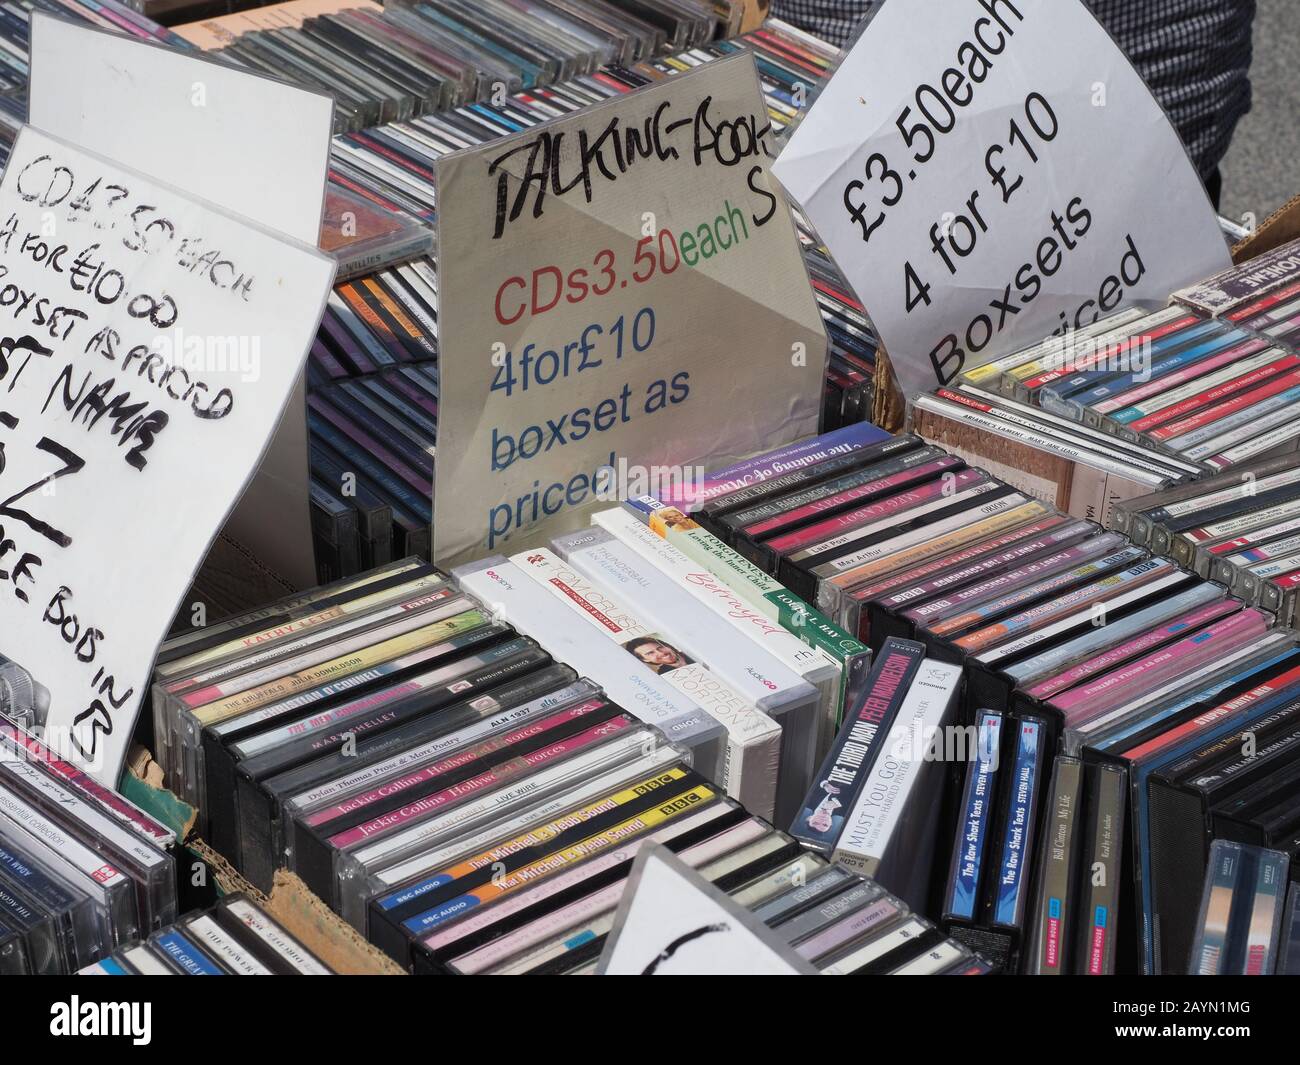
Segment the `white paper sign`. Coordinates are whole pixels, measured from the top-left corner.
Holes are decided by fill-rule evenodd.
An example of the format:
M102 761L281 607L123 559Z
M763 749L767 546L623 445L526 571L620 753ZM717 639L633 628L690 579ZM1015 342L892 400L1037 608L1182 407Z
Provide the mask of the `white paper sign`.
M642 848L636 859L597 970L599 975L817 975L816 967L802 958L748 910L741 907L665 847L651 843Z
M0 187L0 648L51 691L46 739L110 786L116 783L156 652L198 564L262 454L301 370L335 272L332 259L27 126L20 132ZM251 362L230 354L251 348L262 354Z
M197 52L191 54L37 12L32 12L29 124L313 247L317 245L322 215L334 109L333 98L222 63ZM302 586L316 583L310 527L305 389L301 381L258 473L229 522L229 532L281 576Z
M715 62L573 115L438 161L440 396L434 526L435 562L450 567L490 553L513 552L585 526L592 511L631 494L657 494L680 487L685 463L721 464L813 434L819 419L828 347L788 209L766 167L775 146L752 58L747 54Z
M930 0L925 5L885 0L774 163L774 174L804 207L869 313L906 393L931 389L962 371L1048 335L1078 328L1123 305L1163 306L1172 291L1227 266L1229 254L1207 195L1173 127L1128 60L1079 0Z

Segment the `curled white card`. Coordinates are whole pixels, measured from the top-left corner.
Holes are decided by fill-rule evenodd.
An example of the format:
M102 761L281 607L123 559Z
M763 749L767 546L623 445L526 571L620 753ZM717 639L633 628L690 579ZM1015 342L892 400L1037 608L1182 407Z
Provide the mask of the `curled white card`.
M597 970L600 975L817 975L817 968L797 954L760 920L735 902L661 844L649 843L638 852Z
M54 17L38 10L32 13L29 124L132 168L304 243L315 245L321 223L333 112L332 97L215 60L198 50L191 53Z
M191 53L34 11L31 18L29 124L311 246L317 245L324 201L334 107L332 97L215 60L197 49ZM227 525L230 533L280 576L304 587L315 583L310 527L305 385L300 382L256 477Z

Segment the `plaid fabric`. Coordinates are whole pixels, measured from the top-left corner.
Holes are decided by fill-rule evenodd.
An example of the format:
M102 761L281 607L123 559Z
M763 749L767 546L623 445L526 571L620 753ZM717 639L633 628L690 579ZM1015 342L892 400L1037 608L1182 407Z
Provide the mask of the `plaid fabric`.
M838 47L842 47L861 20L874 6L873 0L773 0L771 11L772 16L793 24Z
M1237 122L1251 107L1251 88L1248 74L1252 55L1251 30L1257 0L1084 0L1136 66L1170 116L1204 177L1211 175L1226 152ZM835 44L842 46L871 7L874 0L774 0L771 13Z

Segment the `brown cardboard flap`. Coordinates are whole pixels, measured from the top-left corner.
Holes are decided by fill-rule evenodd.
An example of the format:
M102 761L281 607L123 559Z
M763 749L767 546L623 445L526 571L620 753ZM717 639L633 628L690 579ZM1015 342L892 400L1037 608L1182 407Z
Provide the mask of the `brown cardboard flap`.
M177 797L164 786L162 769L153 759L149 751L140 744L133 744L129 752L127 765L119 781L118 790L127 798L174 832L180 844L188 839L197 819L197 810Z
M242 892L258 900L265 910L333 970L343 975L405 975L403 969L389 957L369 943L337 915L294 874L284 869L276 872L270 897L256 890L225 858L197 837L189 845L209 866L223 894Z
M900 431L904 423L906 412L906 400L897 381L888 355L883 347L879 347L876 354L873 378L873 405L871 417L872 423L887 431L896 433Z
M271 897L267 906L268 911L327 964L338 972L349 975L404 975L404 971L390 958L368 942L354 929L339 917L294 874L286 870L279 870L275 875Z
M740 0L743 10L740 28L740 33L748 33L761 28L769 13L772 0Z
M1300 237L1300 195L1297 195L1275 212L1250 236L1239 242L1233 249L1233 261L1239 264Z
M255 898L261 903L266 903L266 896L255 888L221 855L200 838L196 836L186 844L212 871L221 894L245 893Z

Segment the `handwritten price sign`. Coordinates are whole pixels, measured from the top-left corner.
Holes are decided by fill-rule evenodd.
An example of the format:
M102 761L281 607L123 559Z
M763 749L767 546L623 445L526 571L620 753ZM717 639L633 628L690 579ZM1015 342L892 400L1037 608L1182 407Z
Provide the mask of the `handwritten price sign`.
M1229 256L1205 191L1174 130L1130 63L1079 0L933 0L918 19L916 5L889 0L880 6L772 167L783 185L801 202L862 300L888 352L905 392L929 390L970 368L1046 336L1076 330L1126 305L1161 306L1173 290L1225 267Z
M0 186L0 651L29 670L51 693L46 739L110 786L116 784L155 653L201 560L264 450L299 373L333 276L333 261L29 127L21 132Z

